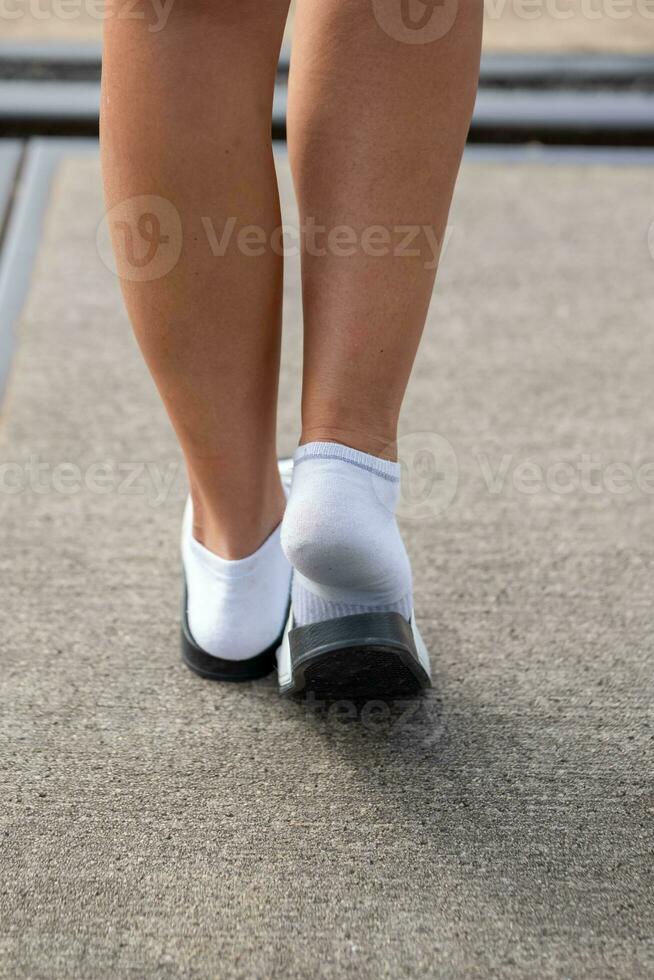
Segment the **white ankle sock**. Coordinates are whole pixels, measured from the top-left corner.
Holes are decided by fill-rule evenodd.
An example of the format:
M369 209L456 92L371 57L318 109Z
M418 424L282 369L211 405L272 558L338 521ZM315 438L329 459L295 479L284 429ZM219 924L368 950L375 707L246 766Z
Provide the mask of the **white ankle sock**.
M189 629L195 642L207 653L227 660L240 661L256 656L271 646L282 632L287 615L292 569L281 550L279 525L255 553L241 560L226 560L212 553L193 537L193 514L190 496L185 509L182 530L182 555L187 588L187 609Z
M293 608L295 622L299 625L365 612L398 611L408 620L412 611L412 584L410 564L395 518L400 486L400 465L335 443L314 442L299 448L295 454L291 491L282 525L282 547L293 568Z

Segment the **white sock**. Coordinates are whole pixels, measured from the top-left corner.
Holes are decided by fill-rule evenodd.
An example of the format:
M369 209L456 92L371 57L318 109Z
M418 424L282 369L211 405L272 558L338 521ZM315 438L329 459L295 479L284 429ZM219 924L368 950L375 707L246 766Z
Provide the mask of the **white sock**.
M187 587L187 609L189 629L195 642L208 654L228 660L238 661L248 659L261 653L272 645L282 632L287 614L292 570L281 548L280 539L281 525L274 531L254 554L240 560L226 560L212 553L193 537L193 511L190 496L185 510L182 528L182 555Z
M295 622L301 625L364 612L398 611L409 621L412 610L412 583L410 563L395 518L400 486L400 465L335 443L314 442L299 448L295 454L291 491L282 525L282 547L293 568L293 610Z

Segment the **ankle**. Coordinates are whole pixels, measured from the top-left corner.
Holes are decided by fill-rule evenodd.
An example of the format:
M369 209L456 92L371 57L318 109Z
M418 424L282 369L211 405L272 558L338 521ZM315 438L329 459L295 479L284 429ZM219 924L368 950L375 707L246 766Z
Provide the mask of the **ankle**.
M204 495L196 486L191 493L193 504L193 537L212 553L227 560L240 560L256 552L280 523L284 513L286 498L277 473L276 479L266 492L251 499L248 493L228 497Z
M313 442L330 442L337 443L380 458L392 461L397 461L397 431L394 425L360 428L346 425L342 427L329 424L303 426L299 445L303 446Z

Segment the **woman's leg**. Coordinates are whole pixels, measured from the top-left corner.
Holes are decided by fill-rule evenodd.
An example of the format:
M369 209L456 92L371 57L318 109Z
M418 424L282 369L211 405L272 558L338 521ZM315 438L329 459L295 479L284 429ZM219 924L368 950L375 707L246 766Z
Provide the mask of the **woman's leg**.
M291 570L281 550L279 525L286 503L277 468L275 440L281 317L282 260L270 240L281 219L271 145L271 114L276 66L289 0L174 0L167 23L160 31L148 16L154 8L143 0L141 7L115 0L107 14L103 68L102 149L108 215L126 303L138 340L178 436L187 465L193 506L187 509L181 540L188 598L184 652L188 663L205 676L238 680L268 671L274 663L274 646L286 618ZM224 660L250 662L224 666Z
M482 25L482 0L447 0L440 4L401 0L298 0L290 81L288 131L290 156L305 235L303 266L305 337L302 441L335 440L370 453L393 458L399 411L422 331L432 291L438 255L476 92Z
M111 229L126 302L138 340L173 423L186 459L192 490L195 536L211 551L227 559L240 559L254 552L281 519L285 502L277 471L275 441L283 259L270 248L270 234L281 223L271 145L271 110L277 61L289 0L175 0L166 24L159 30L150 5L113 0L106 16L101 130L104 177ZM169 206L164 204L161 223L152 197L168 201L181 220L181 254L174 268L151 282L133 262L134 251L146 254L152 230L165 232ZM247 225L261 229L239 246L237 233ZM220 256L223 232L233 228L226 254ZM112 223L112 212L122 220Z
M303 273L305 336L301 442L282 531L283 546L294 567L293 606L299 625L331 620L328 636L352 650L356 636L371 634L370 613L379 614L374 630L384 631L390 614L398 646L412 616L411 570L394 515L399 495L399 466L395 461L398 417L431 297L439 251L476 92L482 25L482 0L429 0L298 0L289 95L289 151L304 232ZM380 678L381 684L406 689L393 670ZM382 671L376 649L370 661L373 672ZM426 677L417 670L419 686Z

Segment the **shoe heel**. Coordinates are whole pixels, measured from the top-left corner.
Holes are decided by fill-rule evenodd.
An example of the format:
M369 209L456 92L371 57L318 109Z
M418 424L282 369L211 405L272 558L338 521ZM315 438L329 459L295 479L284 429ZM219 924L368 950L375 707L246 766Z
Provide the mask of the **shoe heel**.
M415 616L408 623L398 612L357 614L294 628L291 616L278 655L278 669L281 694L297 696L306 692L328 700L343 698L391 699L412 696L431 686L428 654L415 624Z

